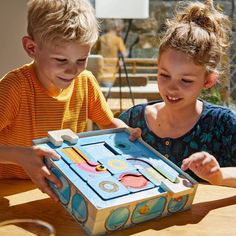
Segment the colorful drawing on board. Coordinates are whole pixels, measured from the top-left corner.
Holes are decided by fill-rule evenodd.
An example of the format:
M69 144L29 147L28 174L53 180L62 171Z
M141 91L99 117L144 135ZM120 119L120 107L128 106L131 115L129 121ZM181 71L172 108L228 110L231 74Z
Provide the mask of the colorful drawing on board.
M185 205L188 200L188 195L184 195L186 196L182 196L177 198L172 198L169 203L168 206L168 211L171 213L173 213L181 210Z
M105 227L107 230L108 231L113 231L119 229L125 225L129 217L130 213L129 209L127 208L119 208L115 210L114 210L108 217L105 223Z
M77 220L81 223L83 223L87 221L88 215L87 204L82 195L77 192L72 198L71 209L72 207L72 213Z
M54 191L58 196L60 200L64 205L68 204L68 203L70 199L71 186L70 185L66 179L61 173L60 171L59 171L55 168L51 168L51 170L57 177L61 182L62 183L62 187L63 188L59 189L51 182L49 182L49 184L52 188Z
M166 200L166 198L164 197L160 197L162 198L153 199L139 203L135 208L132 215L131 219L132 223L138 223L146 221L161 216L165 208Z

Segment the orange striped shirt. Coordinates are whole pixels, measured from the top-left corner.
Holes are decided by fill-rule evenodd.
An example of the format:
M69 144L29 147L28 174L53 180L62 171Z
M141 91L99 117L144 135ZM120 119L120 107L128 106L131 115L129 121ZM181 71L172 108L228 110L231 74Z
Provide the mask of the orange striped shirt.
M75 132L81 132L86 131L87 120L90 119L94 122L101 125L109 125L113 118L113 114L108 106L96 80L92 73L85 70L76 78L68 88L64 89L62 93L57 97L53 97L49 96L45 88L41 85L34 72L32 64L27 64L20 68L10 72L0 80L0 143L2 145L32 146L32 140L47 137L47 132L51 130L58 130L68 128ZM0 178L29 178L20 166L10 164L0 164Z

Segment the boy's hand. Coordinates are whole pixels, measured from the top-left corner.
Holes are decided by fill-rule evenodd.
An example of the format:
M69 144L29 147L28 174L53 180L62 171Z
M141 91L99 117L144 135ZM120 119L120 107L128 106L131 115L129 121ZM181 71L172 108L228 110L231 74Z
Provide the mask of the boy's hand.
M47 180L49 180L56 185L56 187L60 189L62 185L58 178L48 169L44 162L44 157L48 158L51 157L54 159L60 159L60 157L55 151L40 147L34 146L28 149L27 148L27 153L23 153L25 154L25 158L21 158L21 165L27 173L31 179L37 186L42 192L47 194L56 201L58 201L58 197L57 196L50 187L47 182Z
M131 133L129 139L130 141L134 141L140 138L141 138L141 134L142 132L140 128L129 128L129 130Z
M221 184L223 177L221 169L215 157L206 152L197 152L188 157L189 158L184 159L181 168L184 170L191 169L196 175L212 184L219 185Z

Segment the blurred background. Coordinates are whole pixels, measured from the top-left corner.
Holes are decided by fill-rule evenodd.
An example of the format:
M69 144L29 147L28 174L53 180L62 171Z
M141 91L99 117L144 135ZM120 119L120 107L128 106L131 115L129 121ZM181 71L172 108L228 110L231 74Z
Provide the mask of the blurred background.
M127 51L125 57L128 58L135 58L141 60L141 64L146 63L147 59L153 59L154 62L158 55L159 40L166 19L172 15L175 6L178 1L162 0L149 0L149 17L146 19L133 19L131 27L125 45ZM26 34L26 6L27 0L0 0L0 28L1 32L0 43L0 50L1 54L0 61L0 77L1 77L10 70L30 61L30 60L25 53L21 45L21 37ZM202 95L205 99L218 104L228 105L235 109L236 99L236 20L236 12L235 8L236 4L236 0L225 0L221 1L215 0L215 5L219 11L223 10L223 12L229 16L233 23L232 44L228 57L224 62L227 69L224 75L222 75L220 79L221 83L219 84L209 92ZM101 25L101 36L109 31L109 29L114 20L110 19L100 19ZM122 29L119 34L123 39L128 26L129 20L125 19L121 19L122 24ZM145 66L143 73L156 73L155 65L149 66L149 68L146 64L146 72L145 71ZM96 54L99 55L95 48L93 48L92 54ZM95 6L95 0L90 0L93 5ZM134 70L133 66L131 69Z
M130 31L127 39L126 46L128 53L128 57L133 58L156 58L158 54L159 41L161 34L164 29L164 23L167 18L172 16L174 8L178 1L164 0L165 1L157 0L149 0L149 18L145 19L133 19ZM228 57L223 60L226 68L225 74L222 75L220 79L221 82L215 87L210 90L205 91L202 95L203 98L213 103L231 106L232 108L236 110L236 9L235 11L236 4L236 0L226 0L222 1L214 0L215 6L219 11L223 11L231 19L233 24L232 43ZM108 31L111 19L101 19L102 24L101 35L102 35ZM128 26L128 20L123 19L124 22L123 39L125 31ZM90 1L95 5L95 0Z

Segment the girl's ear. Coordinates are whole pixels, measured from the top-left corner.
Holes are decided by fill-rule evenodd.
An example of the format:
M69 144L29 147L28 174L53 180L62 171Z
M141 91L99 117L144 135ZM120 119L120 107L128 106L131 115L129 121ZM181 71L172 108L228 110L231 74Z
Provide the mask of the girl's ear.
M27 36L24 36L22 39L22 43L23 47L28 55L29 57L34 58L35 56L36 48L36 44L31 37Z
M219 73L213 72L210 73L206 76L204 84L204 88L206 89L210 88L215 85L218 80L219 75L217 74Z

